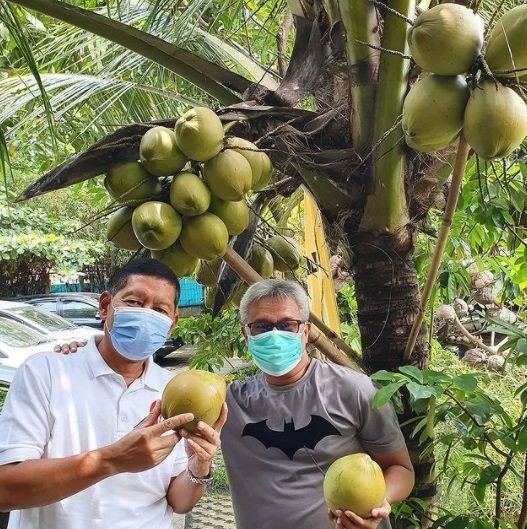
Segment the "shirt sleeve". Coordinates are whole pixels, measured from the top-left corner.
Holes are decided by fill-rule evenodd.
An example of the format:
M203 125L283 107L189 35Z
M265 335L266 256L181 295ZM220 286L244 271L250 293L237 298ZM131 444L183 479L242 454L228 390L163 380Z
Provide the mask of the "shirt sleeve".
M379 408L373 408L372 401L374 396L378 388L373 383L370 378L366 376L362 376L357 388L357 409L360 422L359 431L359 438L366 451L373 454L378 453L388 453L396 451L402 447L405 442L393 407L390 402Z
M51 422L49 409L51 380L49 366L45 356L36 355L29 359L17 369L5 401L0 417L0 465L8 464L23 461L29 459L41 459L49 439L51 428Z
M172 477L176 477L187 468L188 460L184 444L184 439L181 439L176 445L174 449L175 454L174 463L172 471Z

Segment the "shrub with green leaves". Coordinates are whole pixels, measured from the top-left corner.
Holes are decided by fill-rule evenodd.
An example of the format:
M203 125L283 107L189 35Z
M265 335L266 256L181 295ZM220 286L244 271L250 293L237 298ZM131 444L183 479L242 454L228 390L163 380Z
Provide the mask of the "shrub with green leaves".
M48 284L50 270L67 275L81 271L83 267L94 262L105 254L105 243L81 238L73 233L78 227L74 221L61 221L48 215L43 209L9 203L5 198L0 198L0 296L8 296L43 291Z
M477 529L525 529L527 517L527 371L527 335L510 325L510 329L499 328L501 332L509 332L507 365L509 371L500 381L495 373L462 371L471 369L457 364L452 369L432 370L420 370L411 366L402 366L396 374L381 370L371 377L381 386L374 398L374 406L381 406L391 399L400 411L406 402L419 416L402 427L410 428L412 436L418 436L421 443L429 438L439 460L435 472L444 488L436 506L437 516L431 527L450 529L472 528ZM412 500L395 508L396 516L414 519L415 527L422 527L415 516L427 509L417 501ZM462 510L459 497L447 507L449 495L461 490L470 491L471 503ZM510 391L506 384L511 384Z
M195 344L199 348L191 362L190 367L212 371L223 366L226 360L235 356L249 360L245 342L240 330L241 325L236 308L223 311L216 318L212 318L211 314L207 312L195 317L180 319L173 335L180 337L188 344Z

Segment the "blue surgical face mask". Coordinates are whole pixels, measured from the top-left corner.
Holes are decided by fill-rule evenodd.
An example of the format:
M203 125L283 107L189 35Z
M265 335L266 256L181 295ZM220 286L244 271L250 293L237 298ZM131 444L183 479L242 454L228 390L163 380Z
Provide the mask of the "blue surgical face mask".
M255 363L264 373L274 376L281 376L289 372L297 366L301 359L302 355L302 334L276 330L272 330L255 336L248 336L248 349L252 356Z
M169 331L174 321L168 317L153 310L145 308L119 306L114 308L113 326L109 333L113 346L123 357L133 361L144 361L149 357L165 343Z

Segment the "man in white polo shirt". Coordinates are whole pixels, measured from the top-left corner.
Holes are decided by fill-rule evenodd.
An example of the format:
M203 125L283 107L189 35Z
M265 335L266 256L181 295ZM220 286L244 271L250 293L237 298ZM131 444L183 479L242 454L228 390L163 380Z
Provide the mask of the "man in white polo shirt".
M92 338L84 349L84 355L35 354L18 369L0 416L0 511L12 511L8 529L152 529L170 529L173 512L182 513L189 511L201 497L211 476L211 462L219 443L219 435L226 418L226 405L214 428L198 422L198 434L190 434L180 427L194 418L190 413L161 420L159 398L172 374L153 363L152 356L172 331L177 321L178 279L165 265L153 259L135 259L118 271L111 280L109 291L100 296L100 315L106 322L104 335Z

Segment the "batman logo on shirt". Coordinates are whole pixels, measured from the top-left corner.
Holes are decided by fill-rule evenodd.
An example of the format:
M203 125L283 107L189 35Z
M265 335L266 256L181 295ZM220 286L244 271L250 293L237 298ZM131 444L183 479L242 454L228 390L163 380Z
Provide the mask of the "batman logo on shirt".
M242 432L242 437L247 436L253 437L260 441L266 448L275 447L282 451L289 459L293 460L294 455L299 449L304 448L314 449L319 442L326 437L336 435L340 436L341 434L329 421L322 417L317 415L311 415L311 420L309 424L299 429L295 429L294 421L288 422L284 421L284 427L283 431L277 431L270 429L267 425L267 420L254 423L247 423Z

